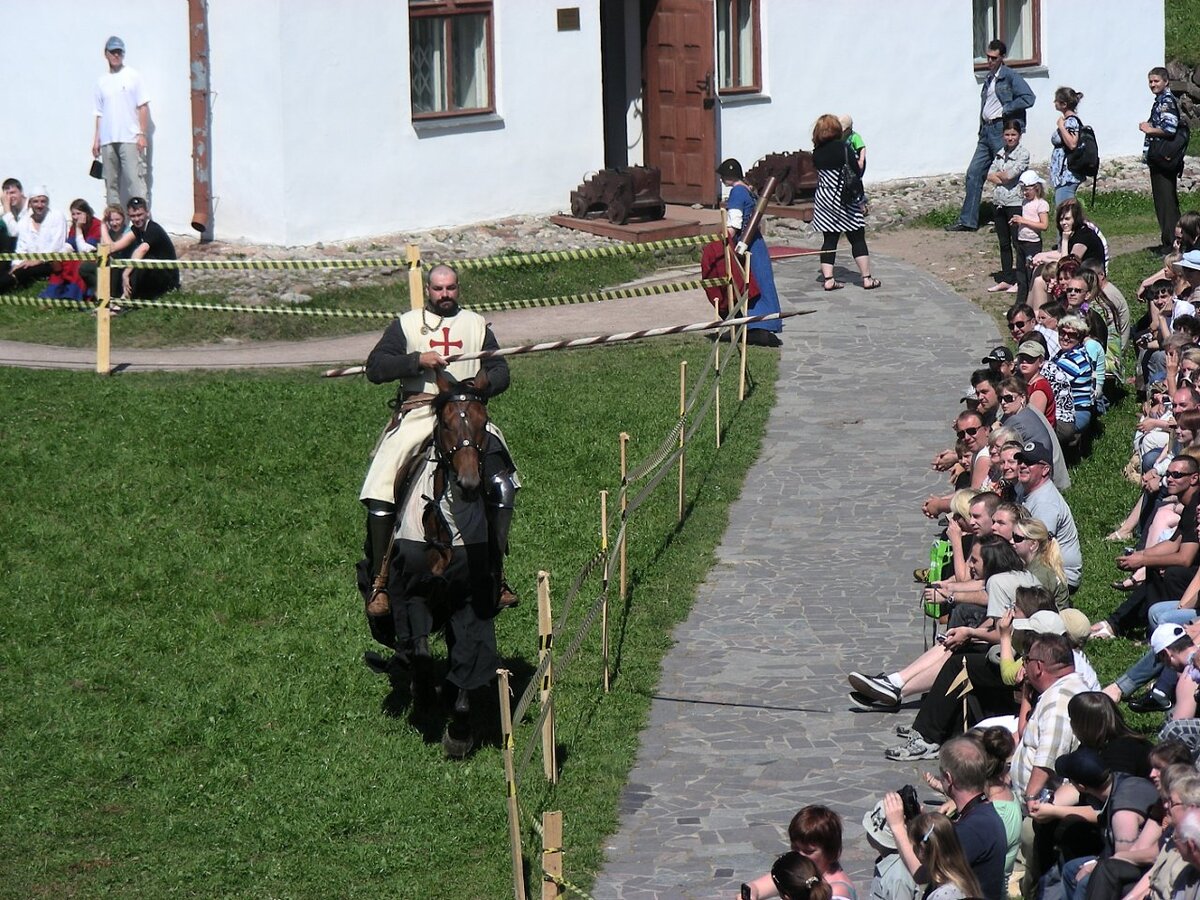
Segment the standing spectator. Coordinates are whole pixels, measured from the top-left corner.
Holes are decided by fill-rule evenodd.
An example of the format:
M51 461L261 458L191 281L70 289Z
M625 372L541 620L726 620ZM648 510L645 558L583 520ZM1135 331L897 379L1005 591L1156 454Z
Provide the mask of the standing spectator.
M1012 218L1022 215L1022 175L1029 166L1030 152L1020 145L1021 123L1014 119L1005 123L1002 137L1004 146L996 154L986 179L988 183L993 185L994 221L1000 252L1000 270L993 287L988 288L989 292L1010 291L1017 282L1018 275L1014 265L1014 253L1017 243L1016 228L1011 223Z
M1031 273L1030 260L1042 250L1042 234L1048 227L1049 205L1045 199L1044 182L1039 174L1028 168L1020 177L1019 181L1022 194L1022 204L1019 214L1010 217L1010 227L1014 230L1013 238L1017 253L1014 275L1016 281L1006 289L1017 294L1014 306L1025 306L1029 294Z
M1077 106L1083 98L1083 94L1068 87L1059 87L1054 94L1054 107L1060 113L1051 139L1052 149L1050 159L1050 182L1055 189L1054 200L1056 206L1075 196L1080 179L1067 165L1067 154L1077 148L1079 131L1082 124L1076 113Z
M845 285L834 278L835 253L841 232L845 232L851 247L851 251L862 278L862 287L869 290L880 287L881 282L871 276L869 252L865 238L865 224L861 198L844 204L841 195L843 165L849 163L852 167L857 165L851 146L842 140L842 127L836 115L824 114L817 119L813 132L813 162L818 174L818 186L815 192L812 225L824 235L820 259L820 265L825 291L839 290Z
M130 259L167 260L177 259L174 246L166 232L159 224L151 220L150 211L144 198L135 196L129 201L128 212L132 231L135 241ZM152 299L181 286L178 268L152 269L125 268L123 279L123 296L129 299Z
M109 71L98 79L94 103L95 125L92 155L102 161L108 204L120 204L132 198L147 196L147 133L149 125L149 102L140 73L124 65L125 47L123 39L112 35L105 44L105 54Z
M1167 253L1171 251L1177 222L1180 217L1177 192L1177 182L1183 166L1182 154L1177 168L1166 171L1149 162L1148 155L1153 139L1169 139L1174 137L1181 124L1179 104L1169 87L1169 77L1166 67L1154 67L1148 73L1149 88L1155 99L1148 120L1138 124L1144 136L1143 160L1147 163L1156 215L1160 229L1160 243L1155 252Z
M981 106L977 145L966 174L965 195L959 219L944 230L955 232L976 231L978 227L979 211L982 188L989 164L1002 147L1003 122L1015 118L1024 126L1027 109L1034 105L1035 96L1023 78L1003 63L1008 49L1004 41L994 40L987 45L986 58L989 72L981 91Z
M47 189L43 185L32 188L29 197L30 215L21 217L18 226L16 253L56 253L66 251L67 222L63 215L50 207ZM27 286L50 275L52 271L52 263L35 260L16 260L12 265L9 272L0 275L0 293Z
M768 249L759 227L748 243L746 231L757 204L757 199L743 179L743 171L739 161L731 158L722 162L717 171L722 181L730 190L727 202L727 236L736 243L736 253L743 258L748 251L750 272L760 288L758 299L750 302L749 315L779 314L780 308ZM778 348L782 343L777 334L782 330L782 321L776 320L747 325L747 343Z

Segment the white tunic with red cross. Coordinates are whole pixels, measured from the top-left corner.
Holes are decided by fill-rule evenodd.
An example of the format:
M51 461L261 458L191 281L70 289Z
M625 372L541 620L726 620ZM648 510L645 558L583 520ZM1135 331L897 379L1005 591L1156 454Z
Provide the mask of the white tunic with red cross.
M397 472L409 461L433 431L434 417L431 407L425 404L405 413L397 426L385 432L377 448L360 493L360 499L394 502L395 480ZM441 317L428 311L416 310L405 313L399 319L408 351L422 353L432 350L445 357L482 350L487 328L486 320L480 314L460 309L455 316ZM421 369L417 375L402 380L404 394L420 393L438 394L434 370ZM458 380L469 380L478 373L481 363L477 360L451 362L444 370Z

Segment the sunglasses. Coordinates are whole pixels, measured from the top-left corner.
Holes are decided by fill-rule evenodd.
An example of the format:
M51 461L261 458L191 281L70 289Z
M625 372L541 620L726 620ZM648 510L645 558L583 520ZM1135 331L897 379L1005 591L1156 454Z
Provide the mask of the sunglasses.
M972 437L980 430L982 426L976 426L955 431L957 438L962 439L966 437Z
M1195 472L1184 472L1168 469L1165 473L1165 478L1180 479L1190 477L1196 474Z
M1014 531L1012 536L1011 541L1014 545L1022 543L1030 539L1025 536L1019 534Z
M986 59L989 61L997 61L1003 58L999 55L986 54Z
M1060 338L1065 337L1077 338L1081 336L1081 332L1076 331L1068 329L1059 329L1058 333Z
M1086 288L1080 288L1068 287L1065 292L1069 294L1082 293L1086 293Z
M1000 397L1002 403L1010 403L1016 401L1017 397L1013 395L1009 394L1005 394Z
M1010 330L1015 330L1020 328L1024 328L1028 323L1027 319L1026 321L1014 321L1009 324Z

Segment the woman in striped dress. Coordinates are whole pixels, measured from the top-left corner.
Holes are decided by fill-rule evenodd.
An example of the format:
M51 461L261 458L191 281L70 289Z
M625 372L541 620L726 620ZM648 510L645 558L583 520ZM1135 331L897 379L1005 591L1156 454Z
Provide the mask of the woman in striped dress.
M862 287L869 290L879 287L881 282L870 274L870 260L865 239L865 224L861 198L848 205L842 203L842 166L849 160L851 166L857 166L856 158L849 146L843 141L841 124L836 116L827 113L816 120L813 133L813 162L818 174L818 184L814 200L812 225L824 235L820 259L821 271L826 291L841 289L845 285L834 278L834 265L838 241L843 231L847 236L855 262L862 276Z

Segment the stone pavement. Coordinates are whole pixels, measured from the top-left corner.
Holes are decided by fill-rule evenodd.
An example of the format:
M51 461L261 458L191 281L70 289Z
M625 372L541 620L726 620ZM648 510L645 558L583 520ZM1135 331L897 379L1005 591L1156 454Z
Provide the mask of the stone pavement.
M750 473L710 572L688 620L677 627L634 768L622 797L620 830L611 838L592 894L599 898L735 897L739 883L764 873L786 847L786 825L801 806L825 802L846 818L844 862L865 899L874 857L862 835L861 818L883 792L918 780L919 764L886 762L882 751L897 742L891 727L912 722L912 711L891 714L851 710L844 676L849 670L892 671L922 650L922 624L911 574L925 556L936 529L919 514L920 500L946 483L926 466L935 451L953 442L948 425L978 361L999 339L990 318L923 272L887 259L874 259L873 271L885 286L867 293L847 274L845 290L823 293L811 258L774 263L784 307L817 308L818 313L785 325L781 373L761 457Z

